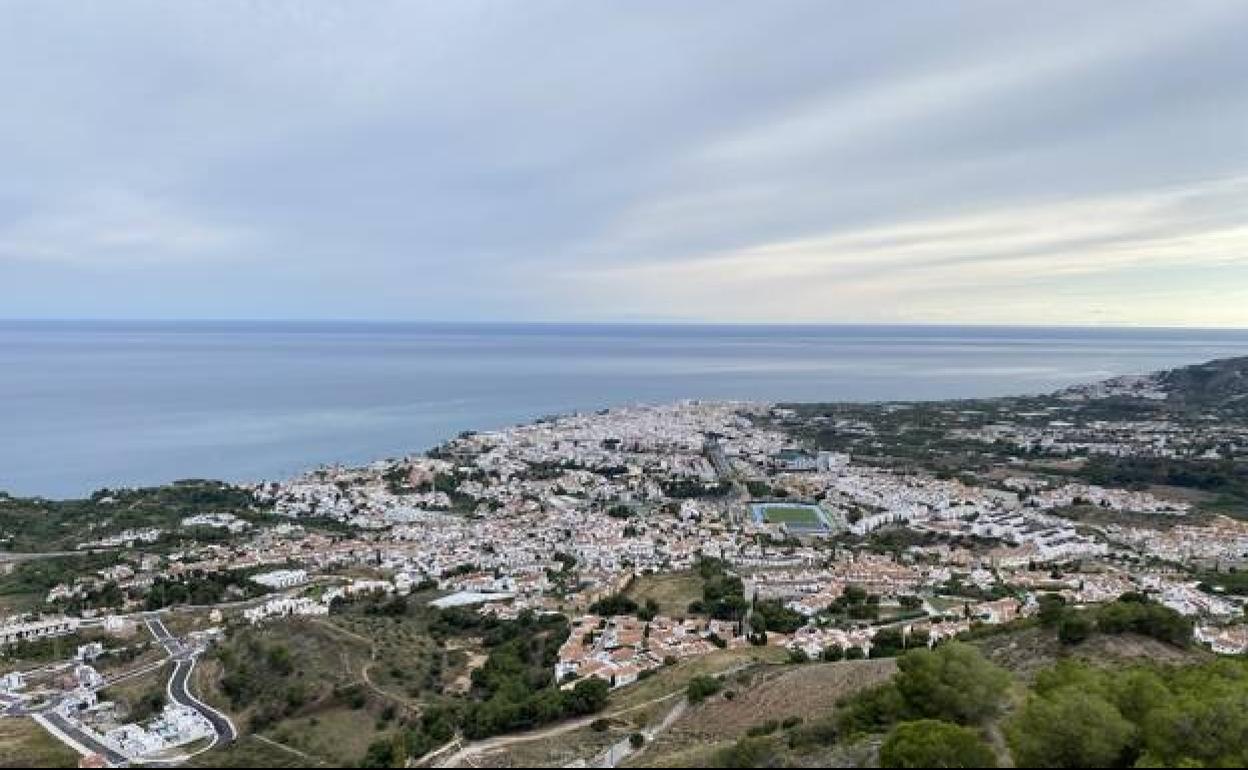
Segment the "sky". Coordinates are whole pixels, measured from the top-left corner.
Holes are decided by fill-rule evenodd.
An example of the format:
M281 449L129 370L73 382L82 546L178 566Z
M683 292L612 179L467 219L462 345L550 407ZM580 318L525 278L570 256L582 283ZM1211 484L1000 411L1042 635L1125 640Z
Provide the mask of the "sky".
M1209 326L1248 326L1248 2L1120 0L1029 2L706 1L318 2L5 0L0 6L0 317L326 319L482 321L845 322Z

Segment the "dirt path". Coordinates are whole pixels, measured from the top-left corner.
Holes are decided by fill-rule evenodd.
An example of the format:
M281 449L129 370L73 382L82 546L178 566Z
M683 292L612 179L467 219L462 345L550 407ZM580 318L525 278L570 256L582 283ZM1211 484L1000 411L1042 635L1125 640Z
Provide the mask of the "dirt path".
M570 732L590 726L598 719L611 719L683 696L683 691L677 691L614 712L597 714L522 733L497 736L462 745L460 749L445 759L435 763L433 767L453 767L466 763L470 764L475 757L500 750L514 744L540 740Z
M311 764L324 766L329 763L317 757L313 756L288 745L269 738L256 732L252 737L271 746L296 756Z
M677 703L657 724L649 726L640 731L645 740L641 748L634 748L631 741L631 736L625 737L612 746L592 763L591 767L616 768L622 762L634 755L645 751L652 741L660 735L683 716L689 704L687 698L681 698Z
M369 673L377 657L377 647L375 642L367 637L322 620L316 618L313 622L327 629L359 641L367 645L369 650L369 662L362 665L358 675L363 684L379 696L392 701L406 708L420 708L424 705L419 702L413 702L404 697L390 692L382 688L372 680ZM356 677L357 673L350 668L350 659L347 652L341 653L344 668L350 677Z
M1013 768L1014 764L1012 754L1009 749L1007 742L999 722L994 722L988 726L986 730L989 744L997 757L999 768Z

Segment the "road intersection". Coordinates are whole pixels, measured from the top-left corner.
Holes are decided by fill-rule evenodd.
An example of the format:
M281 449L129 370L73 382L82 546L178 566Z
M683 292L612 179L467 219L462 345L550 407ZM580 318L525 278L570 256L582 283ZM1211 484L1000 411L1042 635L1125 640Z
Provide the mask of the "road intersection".
M201 645L185 641L170 632L157 612L142 614L142 619L148 631L164 649L167 656L159 662L106 681L92 689L97 691L142 674L149 673L172 662L173 669L166 685L166 691L170 701L200 714L211 727L213 734L211 743L197 750L196 754L235 742L238 738L237 729L229 717L196 697L190 690L190 680L196 664L204 649ZM174 759L147 760L127 756L104 743L97 734L82 727L67 710L70 698L65 694L49 702L32 704L20 697L4 695L0 697L0 717L30 717L56 738L81 754L98 754L111 766L121 767L136 764L148 766L172 766L187 760L189 756Z

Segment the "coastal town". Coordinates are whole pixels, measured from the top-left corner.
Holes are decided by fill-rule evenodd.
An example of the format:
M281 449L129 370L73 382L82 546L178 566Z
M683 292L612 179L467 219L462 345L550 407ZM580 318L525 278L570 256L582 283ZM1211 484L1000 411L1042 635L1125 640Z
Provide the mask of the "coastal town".
M950 473L945 450L924 448L925 463L898 462L897 437L938 422L910 404L855 406L850 416L814 405L701 402L629 406L546 418L503 430L464 434L426 453L353 467L321 467L293 478L238 486L245 507L173 510L165 522L88 534L67 552L100 563L47 585L31 606L0 619L0 719L29 717L92 764L181 763L238 737L226 703L213 706L191 692L191 669L227 636L299 622L326 622L359 602L418 601L456 620L466 613L500 624L547 616L568 619L548 676L566 692L591 679L622 691L675 665L728 650L779 649L792 660L867 660L1034 618L1051 602L1087 608L1139 595L1190 623L1195 642L1220 655L1248 653L1244 584L1232 578L1248 559L1248 509L1177 483L1108 483L1078 472L1095 458L1187 458L1208 464L1241 462L1248 453L1248 426L1211 407L1138 415L1134 404L1167 402L1166 379L1133 378L1060 392L1038 404L939 405L946 446L977 453L976 462ZM158 708L139 709L106 699L122 681L156 673L166 681ZM678 600L656 601L646 589L676 575L693 587ZM93 498L94 510L125 509L128 492L104 489ZM0 563L10 579L45 561L34 557ZM76 642L62 659L35 656L61 637ZM0 496L0 527L6 510L21 501ZM0 528L0 545L18 535Z

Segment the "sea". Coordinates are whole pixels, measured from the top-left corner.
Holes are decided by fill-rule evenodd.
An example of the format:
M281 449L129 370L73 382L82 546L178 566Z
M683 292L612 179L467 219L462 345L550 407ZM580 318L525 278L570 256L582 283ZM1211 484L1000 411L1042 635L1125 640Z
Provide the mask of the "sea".
M494 429L554 414L683 399L775 401L866 401L937 399L1040 393L1081 382L1248 354L1248 330L911 326L456 324L332 322L174 322L0 321L0 491L57 498L82 496L98 488L160 484L187 477L250 481L287 477L325 463L358 463L423 451L465 430Z

